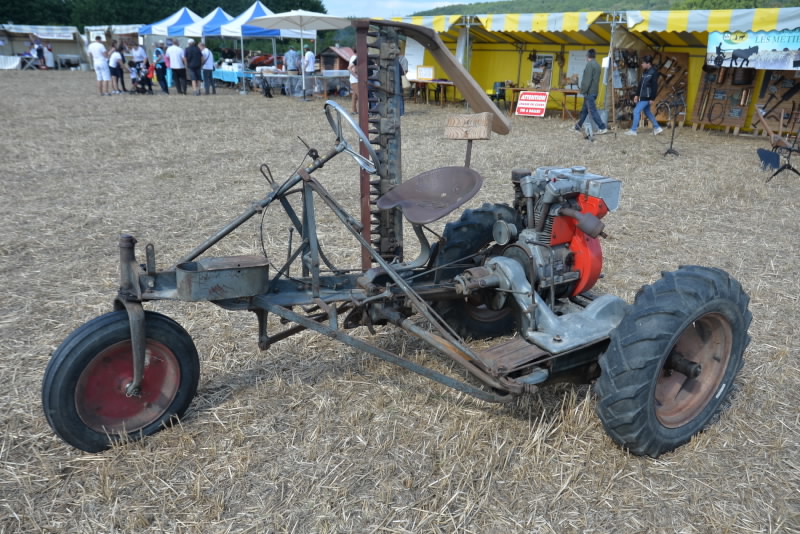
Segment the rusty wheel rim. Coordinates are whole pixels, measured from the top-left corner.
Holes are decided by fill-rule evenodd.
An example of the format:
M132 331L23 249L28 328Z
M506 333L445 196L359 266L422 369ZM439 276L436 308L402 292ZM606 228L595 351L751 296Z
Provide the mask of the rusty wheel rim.
M718 313L709 313L695 320L681 333L672 349L670 354L677 353L686 359L702 366L702 370L698 378L690 378L666 365L660 370L655 389L655 414L660 423L669 428L675 428L685 425L698 416L718 392L724 378L730 359L733 335L730 323L724 316Z
M94 431L106 433L130 433L145 427L159 419L175 399L180 385L180 368L177 359L171 350L157 341L147 340L144 372L140 396L130 397L126 396L126 387L133 379L132 349L130 339L110 346L99 353L79 376L75 392L75 403L77 412L82 421Z

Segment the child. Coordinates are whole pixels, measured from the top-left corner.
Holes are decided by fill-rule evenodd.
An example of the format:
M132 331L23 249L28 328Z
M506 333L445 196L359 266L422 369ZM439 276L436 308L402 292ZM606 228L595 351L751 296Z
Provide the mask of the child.
M131 80L132 90L131 88L131 93L145 94L146 92L145 85L142 80L145 74L142 68L137 67L137 64L133 61L129 61L128 64Z

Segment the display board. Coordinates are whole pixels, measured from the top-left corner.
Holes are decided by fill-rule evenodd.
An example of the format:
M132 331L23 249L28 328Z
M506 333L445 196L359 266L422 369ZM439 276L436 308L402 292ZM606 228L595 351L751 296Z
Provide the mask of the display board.
M566 76L568 78L577 77L577 86L579 87L587 61L587 50L573 50L568 53L567 71Z
M746 115L751 102L756 69L723 67L715 69L705 68L699 86L692 115L692 121L697 128L705 125L731 127L737 130L745 125Z
M532 66L530 81L528 85L529 87L545 91L549 91L551 87L551 82L554 58L554 54L544 53L546 54L538 53Z

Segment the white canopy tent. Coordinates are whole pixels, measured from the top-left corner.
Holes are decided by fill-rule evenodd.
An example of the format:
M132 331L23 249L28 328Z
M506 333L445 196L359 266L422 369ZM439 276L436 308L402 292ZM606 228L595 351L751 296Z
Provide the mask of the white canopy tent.
M20 55L28 53L31 47L31 36L35 36L45 43L51 46L55 62L54 66L58 66L62 59L69 59L72 64L88 62L83 41L77 27L71 26L52 26L20 25L9 24L0 26L0 56L6 56L0 63L4 69L15 69L20 67Z
M319 13L302 10L294 10L277 14L273 14L254 19L249 23L262 28L286 30L295 30L300 33L301 45L301 51L303 48L303 37L313 30L314 38L316 38L316 30L324 30L341 29L350 26L351 22L350 19ZM302 80L303 93L305 99L306 85L306 78L304 73Z

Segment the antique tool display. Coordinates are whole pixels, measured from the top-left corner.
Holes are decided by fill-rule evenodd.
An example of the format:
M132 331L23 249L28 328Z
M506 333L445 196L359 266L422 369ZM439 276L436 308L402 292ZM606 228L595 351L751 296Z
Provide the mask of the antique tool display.
M324 150L311 147L293 173L277 182L267 167L257 189L258 200L183 257L159 266L155 246L149 242L137 258L137 238L121 234L116 250L120 260L118 292L109 298L109 312L89 321L68 335L52 356L43 377L42 403L47 422L58 436L80 450L96 452L128 440L138 440L170 426L188 410L200 381L200 359L191 335L176 321L148 308L161 301L209 302L226 310L254 313L259 349L282 351L281 341L310 330L487 402L509 402L558 381L594 382L598 418L611 438L629 453L655 457L680 446L714 422L728 401L749 340L749 297L733 277L719 268L684 265L639 289L632 305L617 296L591 292L603 274L602 239L607 237L604 217L619 207L622 182L575 165L518 167L508 173L509 201L456 212L480 191L484 178L470 167L439 167L401 182L401 115L395 88L401 35L422 42L476 112L490 113L492 132L506 135L512 124L453 56L434 30L399 22L355 20L358 56L372 59L379 68L367 77L367 61L360 62L359 84L375 91L359 101L359 124L338 103L326 101L319 118L334 131ZM353 185L360 179L363 224L336 200L324 182L329 161L341 156L354 158ZM211 256L218 243L247 222L267 213L286 222L287 240L263 238L256 248L239 240L230 245L241 255ZM391 350L395 345L364 333L378 328L390 335L416 337L421 347L458 365L434 367ZM360 269L343 259L353 255L325 254L329 232L369 260ZM402 234L404 223L412 227L419 244L417 259L404 260ZM490 346L469 343L469 338L510 336ZM441 235L425 226L449 216ZM163 206L144 205L145 210L170 209L166 198ZM431 403L449 402L437 394Z
M671 99L675 93L684 89L688 79L688 66L689 56L685 53L671 53L668 55L661 55L661 63L656 63L656 59L653 60L659 74L658 93L653 103L656 119L661 123L672 121L676 118L669 115L671 114L665 112L663 106L659 109L658 104L663 101ZM678 117L678 126L682 126L686 119L685 109L682 116Z
M793 133L797 130L800 117L800 78L796 78L796 71L766 71L764 77L756 105L763 115L763 119L772 131L781 134L786 132ZM761 129L757 117L753 116L753 128Z
M702 81L696 97L692 114L692 121L695 128L702 128L707 125L719 126L727 128L733 128L734 133L738 133L739 129L745 125L748 108L750 107L755 70L735 67L719 67L704 65Z

